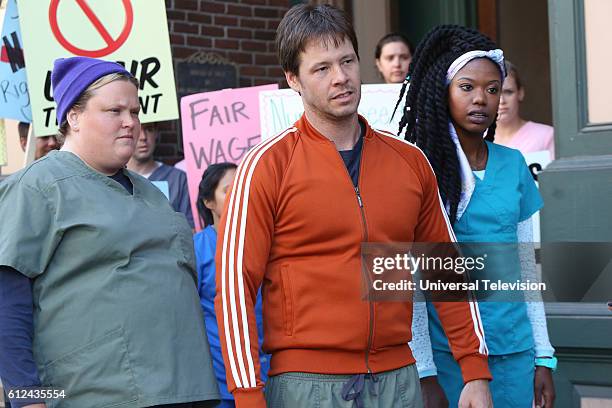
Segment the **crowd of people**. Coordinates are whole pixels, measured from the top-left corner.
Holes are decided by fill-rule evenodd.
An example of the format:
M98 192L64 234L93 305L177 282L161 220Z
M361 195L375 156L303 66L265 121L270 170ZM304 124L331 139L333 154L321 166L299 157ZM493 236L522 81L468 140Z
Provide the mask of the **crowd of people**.
M36 161L0 183L0 377L13 407L227 407L554 407L555 393L551 372L556 366L542 302L479 302L466 290L464 301L379 302L363 296L362 243L428 242L493 243L533 242L531 217L544 205L522 153L547 150L554 159L553 128L522 119L518 108L525 95L518 71L493 41L477 31L454 25L438 26L428 33L416 48L400 33L387 34L376 46L375 62L384 83L404 83L397 102L405 101L399 136L377 131L357 112L361 86L359 53L356 35L347 14L331 5L300 5L290 8L278 27L276 39L279 60L288 84L302 99L305 113L291 128L251 149L239 164L211 164L203 173L196 202L198 220L203 229L195 234L185 172L153 160L160 129L156 124L139 124L138 81L119 64L86 57L57 59L51 77L59 127L58 135L37 139ZM517 247L510 255L523 279L536 278L534 253ZM41 389L65 390L65 397L45 398ZM27 138L27 124L19 124L23 147ZM15 391L38 391L22 399Z

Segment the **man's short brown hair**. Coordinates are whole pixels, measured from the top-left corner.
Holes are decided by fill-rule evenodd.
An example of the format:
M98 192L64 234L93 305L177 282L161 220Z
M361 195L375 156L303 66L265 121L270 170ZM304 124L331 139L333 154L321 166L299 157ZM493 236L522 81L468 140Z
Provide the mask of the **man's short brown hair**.
M347 39L352 43L355 53L359 59L357 38L350 19L344 11L329 5L315 5L301 4L290 9L283 18L278 28L275 41L279 60L283 71L298 74L300 62L299 55L303 52L310 41L319 40L337 47Z
M29 134L30 127L30 123L24 122L19 122L18 125L18 133L20 138L23 139L27 139Z

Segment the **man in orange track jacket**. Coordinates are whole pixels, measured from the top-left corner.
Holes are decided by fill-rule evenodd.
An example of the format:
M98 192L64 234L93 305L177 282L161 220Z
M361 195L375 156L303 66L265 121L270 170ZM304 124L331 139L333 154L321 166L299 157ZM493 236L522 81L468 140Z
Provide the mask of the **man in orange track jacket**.
M327 5L318 6L298 5L287 12L277 31L278 54L289 86L301 95L305 112L293 127L259 144L246 155L239 168L220 225L217 253L217 294L215 304L229 387L238 407L320 407L375 406L379 407L422 406L415 362L410 349L412 304L408 302L374 302L362 299L361 242L447 242L454 236L441 206L435 176L424 154L417 147L371 128L357 112L360 96L360 76L357 41L350 21L342 11ZM461 302L435 304L466 382L461 401L466 407L491 407L486 347L476 304ZM265 398L259 373L257 329L254 306L260 285L263 293L264 350L272 355Z

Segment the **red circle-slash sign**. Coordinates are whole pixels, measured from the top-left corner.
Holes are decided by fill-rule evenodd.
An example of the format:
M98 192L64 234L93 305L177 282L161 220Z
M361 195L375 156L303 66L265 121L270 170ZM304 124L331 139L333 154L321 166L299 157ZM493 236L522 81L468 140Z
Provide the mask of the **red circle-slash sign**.
M87 0L68 0L75 1L107 44L107 46L96 50L88 50L77 47L68 41L62 33L58 24L58 7L61 0L51 0L49 11L49 19L52 32L60 44L67 50L76 55L97 58L105 56L117 50L127 39L131 31L133 24L133 10L131 0L122 0L126 16L124 26L119 36L115 39L111 35L87 3Z

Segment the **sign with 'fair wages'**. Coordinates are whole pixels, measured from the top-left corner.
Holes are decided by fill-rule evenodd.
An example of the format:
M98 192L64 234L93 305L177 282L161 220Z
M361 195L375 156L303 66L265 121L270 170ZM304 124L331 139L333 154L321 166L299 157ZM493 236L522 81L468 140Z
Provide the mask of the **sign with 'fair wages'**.
M245 88L231 89L195 94L181 98L181 116L184 152L187 171L188 185L196 227L200 229L195 203L198 195L198 187L204 170L211 164L223 162L231 162L239 164L246 153L260 141L259 95L260 91L277 89L277 84Z
M140 118L143 123L175 119L179 117L164 0L19 0L18 4L24 47L27 51L25 55L34 126L37 136L54 134L58 127L51 85L51 73L55 59L76 56L84 56L119 62L138 79L140 84L139 93L141 112Z

